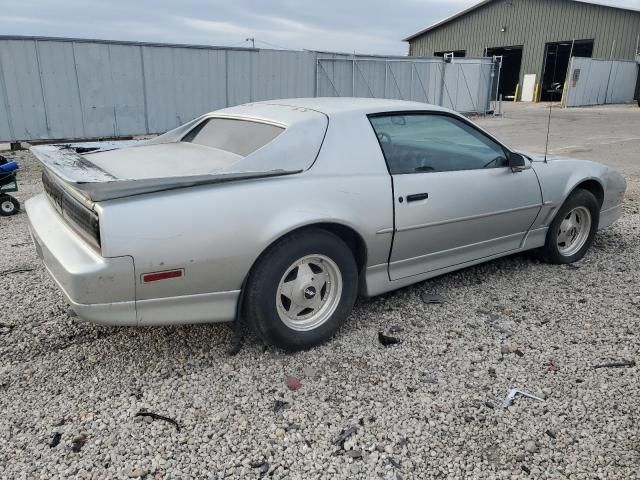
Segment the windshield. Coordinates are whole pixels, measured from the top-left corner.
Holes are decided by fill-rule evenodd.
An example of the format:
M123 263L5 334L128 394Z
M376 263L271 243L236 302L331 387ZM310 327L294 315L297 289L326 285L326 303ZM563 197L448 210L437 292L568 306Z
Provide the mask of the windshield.
M244 120L220 118L210 118L197 126L184 137L182 141L211 147L233 153L244 158L273 140L283 132L284 128L270 124Z

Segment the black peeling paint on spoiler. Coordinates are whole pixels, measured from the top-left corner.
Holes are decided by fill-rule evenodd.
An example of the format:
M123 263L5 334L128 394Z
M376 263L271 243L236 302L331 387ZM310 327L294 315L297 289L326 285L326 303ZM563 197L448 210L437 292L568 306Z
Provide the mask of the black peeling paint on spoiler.
M304 170L282 170L239 172L229 172L201 175L139 179L119 179L94 164L77 152L85 148L91 148L84 151L93 153L102 149L80 146L81 144L67 144L63 145L48 145L31 147L31 150L41 163L57 177L90 201L97 202L151 193L205 185L209 185L298 174Z
M65 182L73 183L109 182L118 179L92 163L77 152L73 145L67 144L61 145L44 145L31 147L32 152L44 166L51 170L54 174Z

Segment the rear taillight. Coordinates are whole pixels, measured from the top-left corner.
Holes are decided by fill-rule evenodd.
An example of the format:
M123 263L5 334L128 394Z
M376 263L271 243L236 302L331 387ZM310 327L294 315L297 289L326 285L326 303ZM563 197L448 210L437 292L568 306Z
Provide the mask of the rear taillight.
M93 246L100 248L101 244L100 239L100 233L99 218L96 212L88 208L67 191L54 179L45 171L42 176L42 180L45 192L50 200L52 205L74 230Z

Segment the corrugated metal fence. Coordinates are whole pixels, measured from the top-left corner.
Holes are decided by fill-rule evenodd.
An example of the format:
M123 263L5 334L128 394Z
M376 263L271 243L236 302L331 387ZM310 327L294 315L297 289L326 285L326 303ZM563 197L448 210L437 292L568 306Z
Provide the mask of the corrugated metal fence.
M478 112L485 113L489 108L494 65L491 59L455 59L450 64L438 59L423 59L419 60L359 58L348 59L340 58L319 58L317 64L317 88L318 96L345 96L387 98L411 100L444 106L462 112Z
M492 63L490 59L455 59L453 64L443 60L400 57L366 57L303 51L242 49L85 40L18 37L0 37L0 141L114 137L160 133L175 127L203 113L228 106L254 101L291 97L346 96L380 97L422 101L442 105L464 112L485 113L490 107Z
M632 61L610 60L572 57L567 76L567 85L563 104L568 107L631 102L634 98L636 85L639 73L638 64Z

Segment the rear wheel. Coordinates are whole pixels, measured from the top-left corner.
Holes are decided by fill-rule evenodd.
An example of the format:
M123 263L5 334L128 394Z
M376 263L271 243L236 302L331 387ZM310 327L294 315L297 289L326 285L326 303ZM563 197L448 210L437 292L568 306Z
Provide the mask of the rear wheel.
M244 313L250 325L263 340L285 350L294 351L306 349L324 342L332 337L352 310L357 296L358 279L357 266L351 250L339 237L325 230L313 229L294 233L282 239L272 246L259 258L248 279L244 299Z
M19 201L9 195L2 195L0 198L0 216L8 216L13 215L19 212L20 208Z
M560 209L552 223L547 234L546 244L541 251L543 258L550 263L563 264L573 263L583 258L593 242L598 228L600 207L599 203L593 194L587 190L577 189L569 197Z

